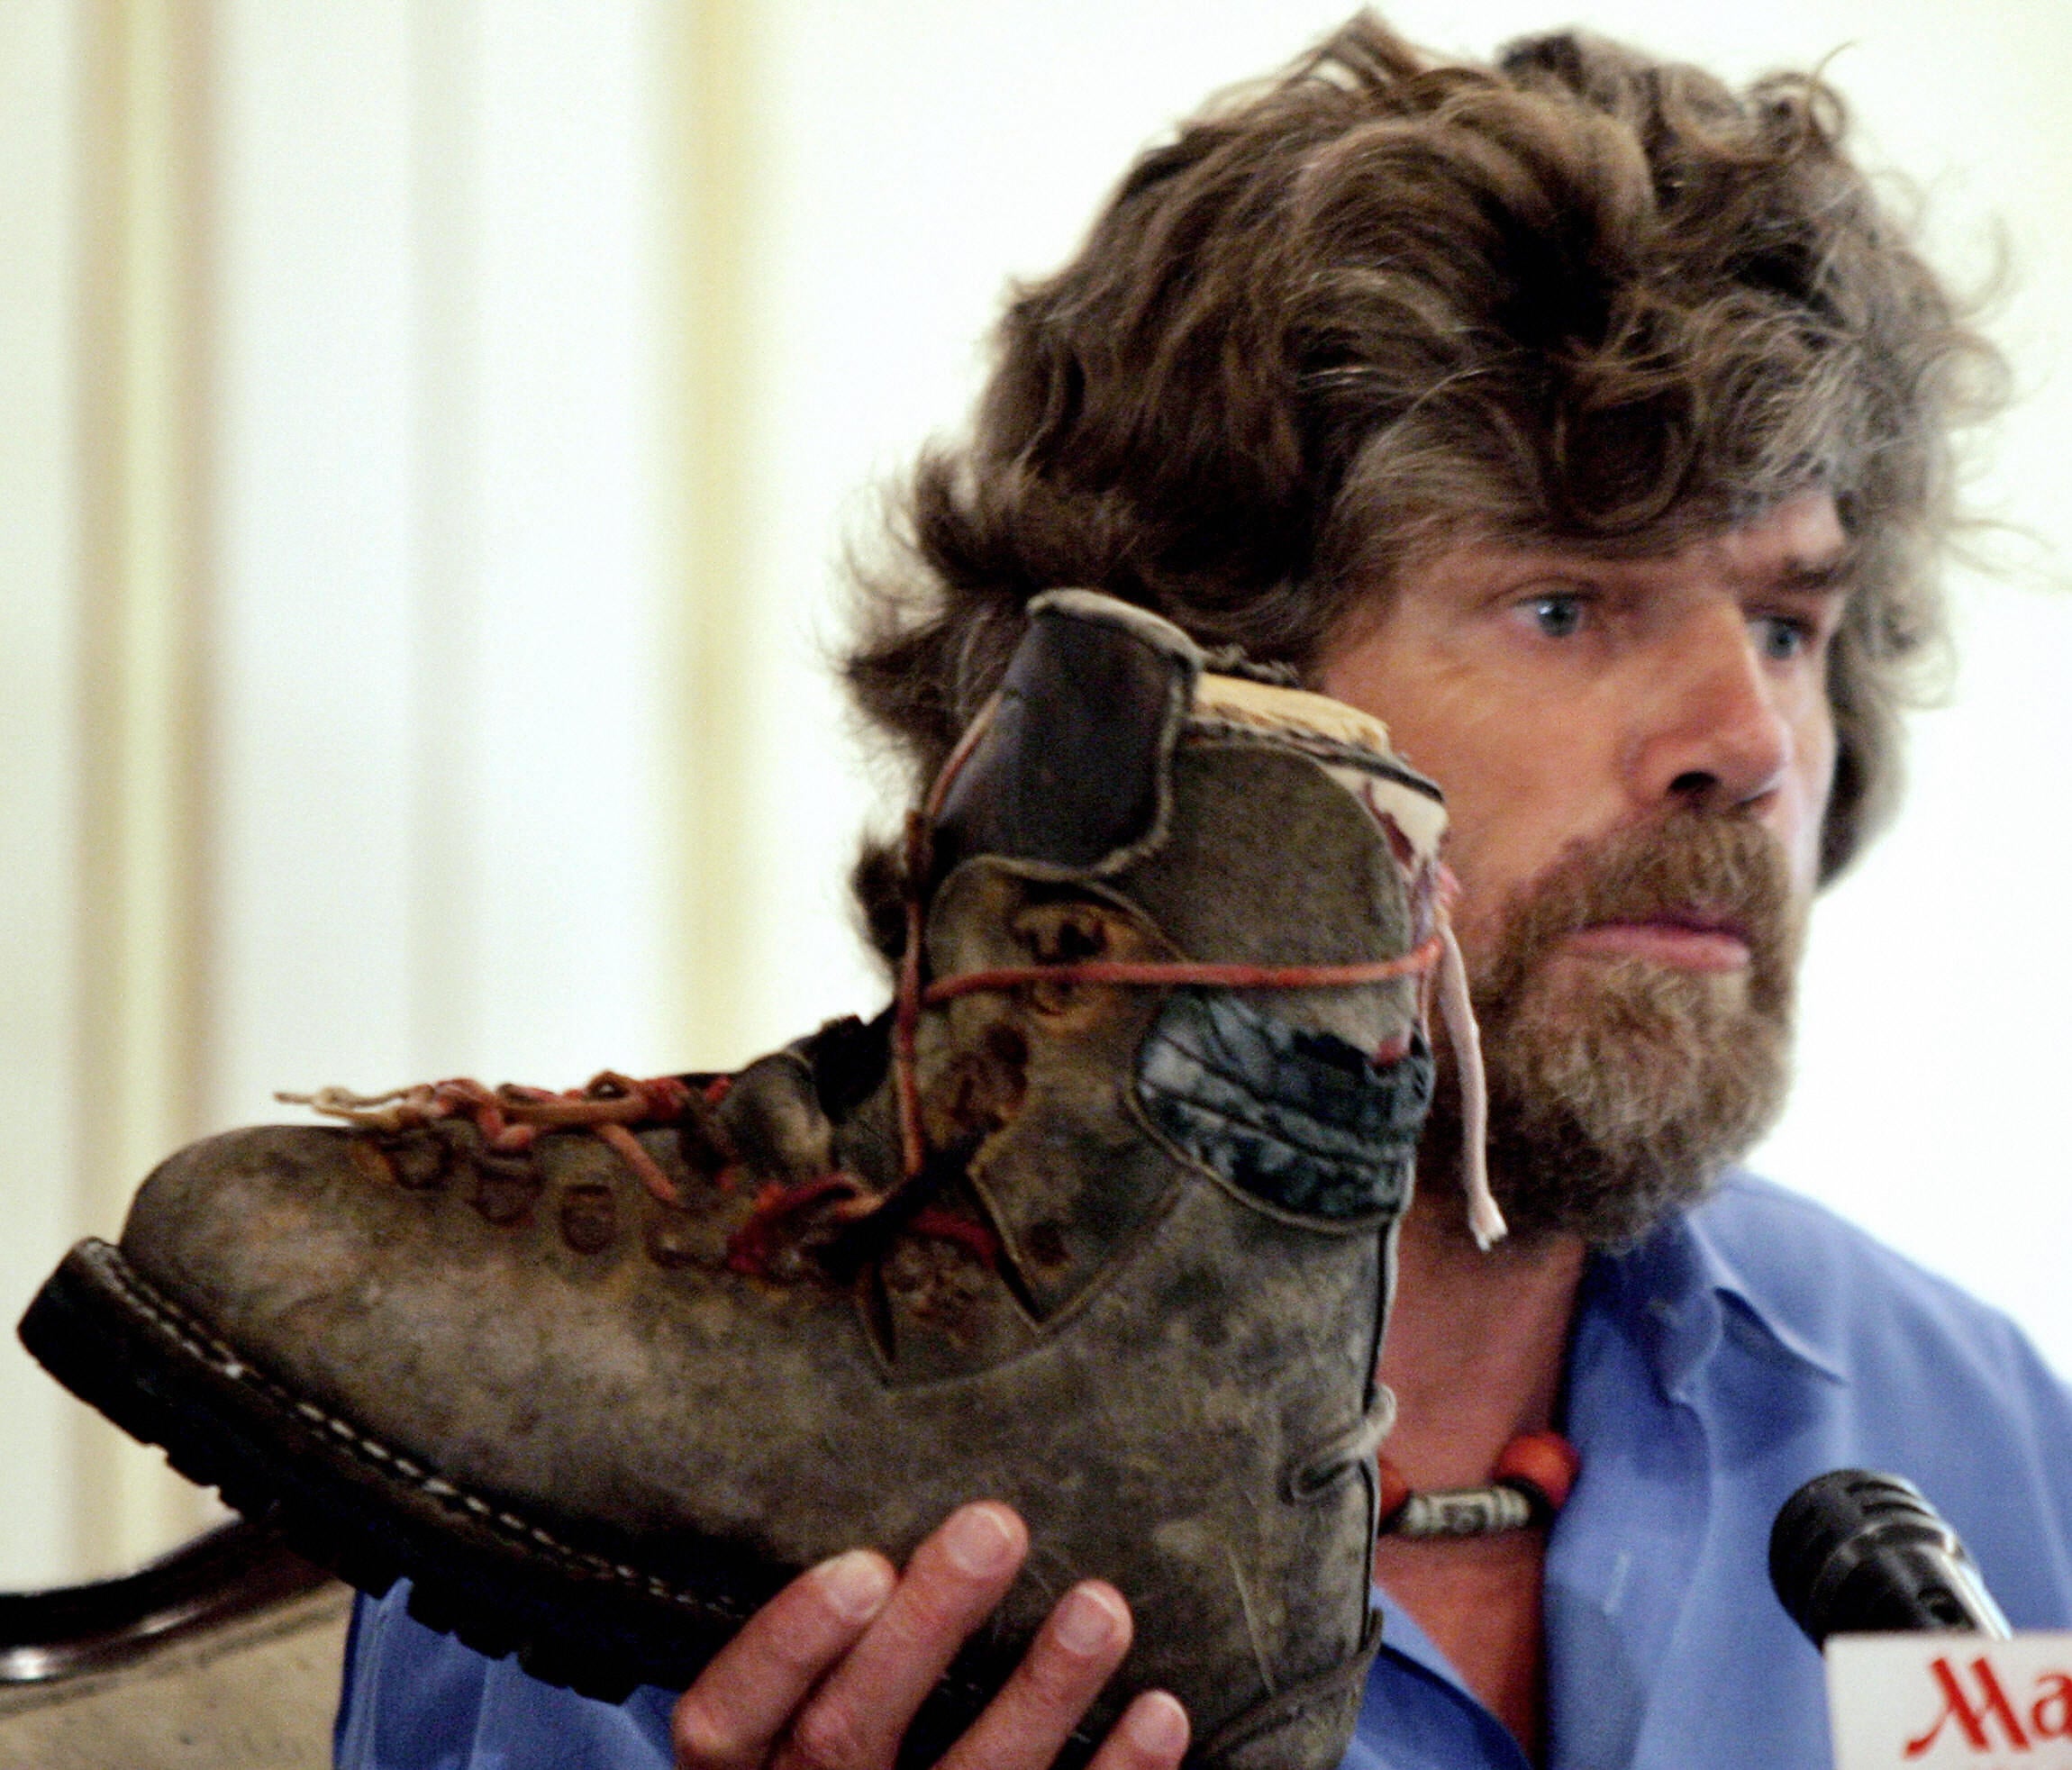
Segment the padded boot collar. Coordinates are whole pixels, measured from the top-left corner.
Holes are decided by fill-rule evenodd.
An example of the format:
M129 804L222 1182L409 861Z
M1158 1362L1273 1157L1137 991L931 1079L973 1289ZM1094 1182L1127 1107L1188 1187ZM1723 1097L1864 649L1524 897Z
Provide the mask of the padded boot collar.
M1089 590L1059 590L1041 595L1029 604L1029 625L994 699L977 717L971 749L954 767L931 831L926 888L938 887L960 861L984 854L1013 863L1030 877L1111 878L1160 847L1172 812L1171 758L1181 733L1246 738L1306 753L1408 844L1402 859L1413 869L1434 860L1446 817L1439 790L1393 756L1386 726L1365 713L1319 694L1210 671L1208 657L1179 627L1154 613Z

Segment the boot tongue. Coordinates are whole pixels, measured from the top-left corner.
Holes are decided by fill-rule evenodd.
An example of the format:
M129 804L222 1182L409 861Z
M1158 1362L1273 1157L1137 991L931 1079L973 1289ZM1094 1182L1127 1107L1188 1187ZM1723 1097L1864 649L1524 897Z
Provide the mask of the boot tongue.
M1392 752L1388 729L1381 720L1348 703L1313 692L1246 676L1204 672L1198 679L1192 707L1196 717L1213 717L1271 732L1311 735L1388 757Z

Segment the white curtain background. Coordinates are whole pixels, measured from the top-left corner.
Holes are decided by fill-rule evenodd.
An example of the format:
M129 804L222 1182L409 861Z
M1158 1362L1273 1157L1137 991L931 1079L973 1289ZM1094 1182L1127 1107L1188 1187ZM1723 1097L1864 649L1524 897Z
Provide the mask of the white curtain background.
M841 632L841 554L876 533L880 495L924 439L961 423L1006 283L1056 264L1133 152L1214 89L1274 68L1343 15L1313 0L11 0L0 9L0 538L5 645L0 648L0 1041L14 1112L0 1162L0 1313L11 1321L75 1235L114 1232L128 1187L181 1137L272 1114L273 1089L468 1073L566 1085L604 1066L649 1072L733 1062L879 994L849 923L842 876L864 818L883 815L825 664ZM2072 662L2065 292L2072 283L2072 8L1946 0L1588 0L1588 24L1741 76L1822 59L1855 105L1868 157L1919 189L1935 255L1967 286L2000 283L1990 327L2013 359L2022 402L1977 456L1972 502L2009 526L1955 576L1965 658L1951 704L1919 721L1905 821L1822 905L1808 972L1798 1095L1758 1162L2010 1312L2072 1370L2072 1174L2058 1122L2072 943L2063 914ZM150 1456L120 1448L9 1344L0 1358L0 1590L106 1572L174 1541L207 1514ZM1403 0L1392 21L1434 47L1477 52L1562 18L1524 0Z

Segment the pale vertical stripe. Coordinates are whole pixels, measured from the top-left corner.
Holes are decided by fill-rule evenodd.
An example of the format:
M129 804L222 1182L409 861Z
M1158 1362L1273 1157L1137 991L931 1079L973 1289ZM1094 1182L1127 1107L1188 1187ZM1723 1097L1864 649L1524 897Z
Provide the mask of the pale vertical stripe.
M76 361L78 33L73 0L11 0L0 8L0 162L9 172L0 195L0 604L5 607L5 644L0 647L0 1069L16 1100L43 1103L12 1119L0 1185L0 1590L53 1584L71 1576L74 1560L69 1399L6 1333L74 1233L73 1117L77 875L77 366Z
M85 249L81 256L83 776L79 1220L84 1230L112 1236L133 1186L152 1164L197 1130L205 1049L205 713L201 662L206 551L204 235L205 222L208 16L204 0L98 0L85 8ZM198 1493L96 1418L83 1415L77 1452L81 1564L107 1568L141 1559L189 1533L204 1514Z
M414 576L411 645L413 867L409 904L412 1073L447 1075L475 1065L482 1034L480 900L471 864L482 842L476 738L483 715L478 674L482 633L479 483L482 65L478 0L415 0L411 11L410 131Z
M749 268L754 242L756 47L751 0L678 0L667 10L668 87L660 109L667 129L665 262L668 285L658 321L675 372L666 375L665 531L670 551L664 575L664 643L676 666L668 685L670 756L666 876L670 880L669 1032L685 1062L716 1067L741 1062L754 1021L750 953L753 862L748 735L755 622L750 603L750 377L754 345Z

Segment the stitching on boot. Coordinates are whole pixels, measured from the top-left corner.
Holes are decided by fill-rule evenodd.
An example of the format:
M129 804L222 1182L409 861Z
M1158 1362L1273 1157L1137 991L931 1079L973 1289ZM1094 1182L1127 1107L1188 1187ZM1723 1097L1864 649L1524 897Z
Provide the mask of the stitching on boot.
M688 1592L624 1564L566 1543L550 1531L463 1489L340 1417L297 1395L255 1367L126 1266L109 1263L101 1267L102 1277L121 1291L127 1303L215 1373L260 1394L269 1402L320 1429L347 1450L386 1474L396 1475L448 1510L462 1511L586 1575L632 1587L682 1608L699 1610L732 1621L743 1621L750 1611L740 1602Z
M127 1303L217 1374L260 1393L273 1403L323 1429L345 1449L384 1473L398 1476L450 1511L462 1511L486 1527L579 1573L736 1625L748 1620L752 1607L722 1594L705 1595L675 1586L632 1566L567 1544L551 1531L506 1509L497 1509L359 1429L354 1423L296 1395L254 1366L140 1276L118 1256L97 1264L101 1277L119 1289ZM968 1676L948 1672L938 1685L961 1702L977 1703L991 1697L995 1686ZM1074 1729L1068 1742L1092 1749L1097 1741L1083 1729Z

